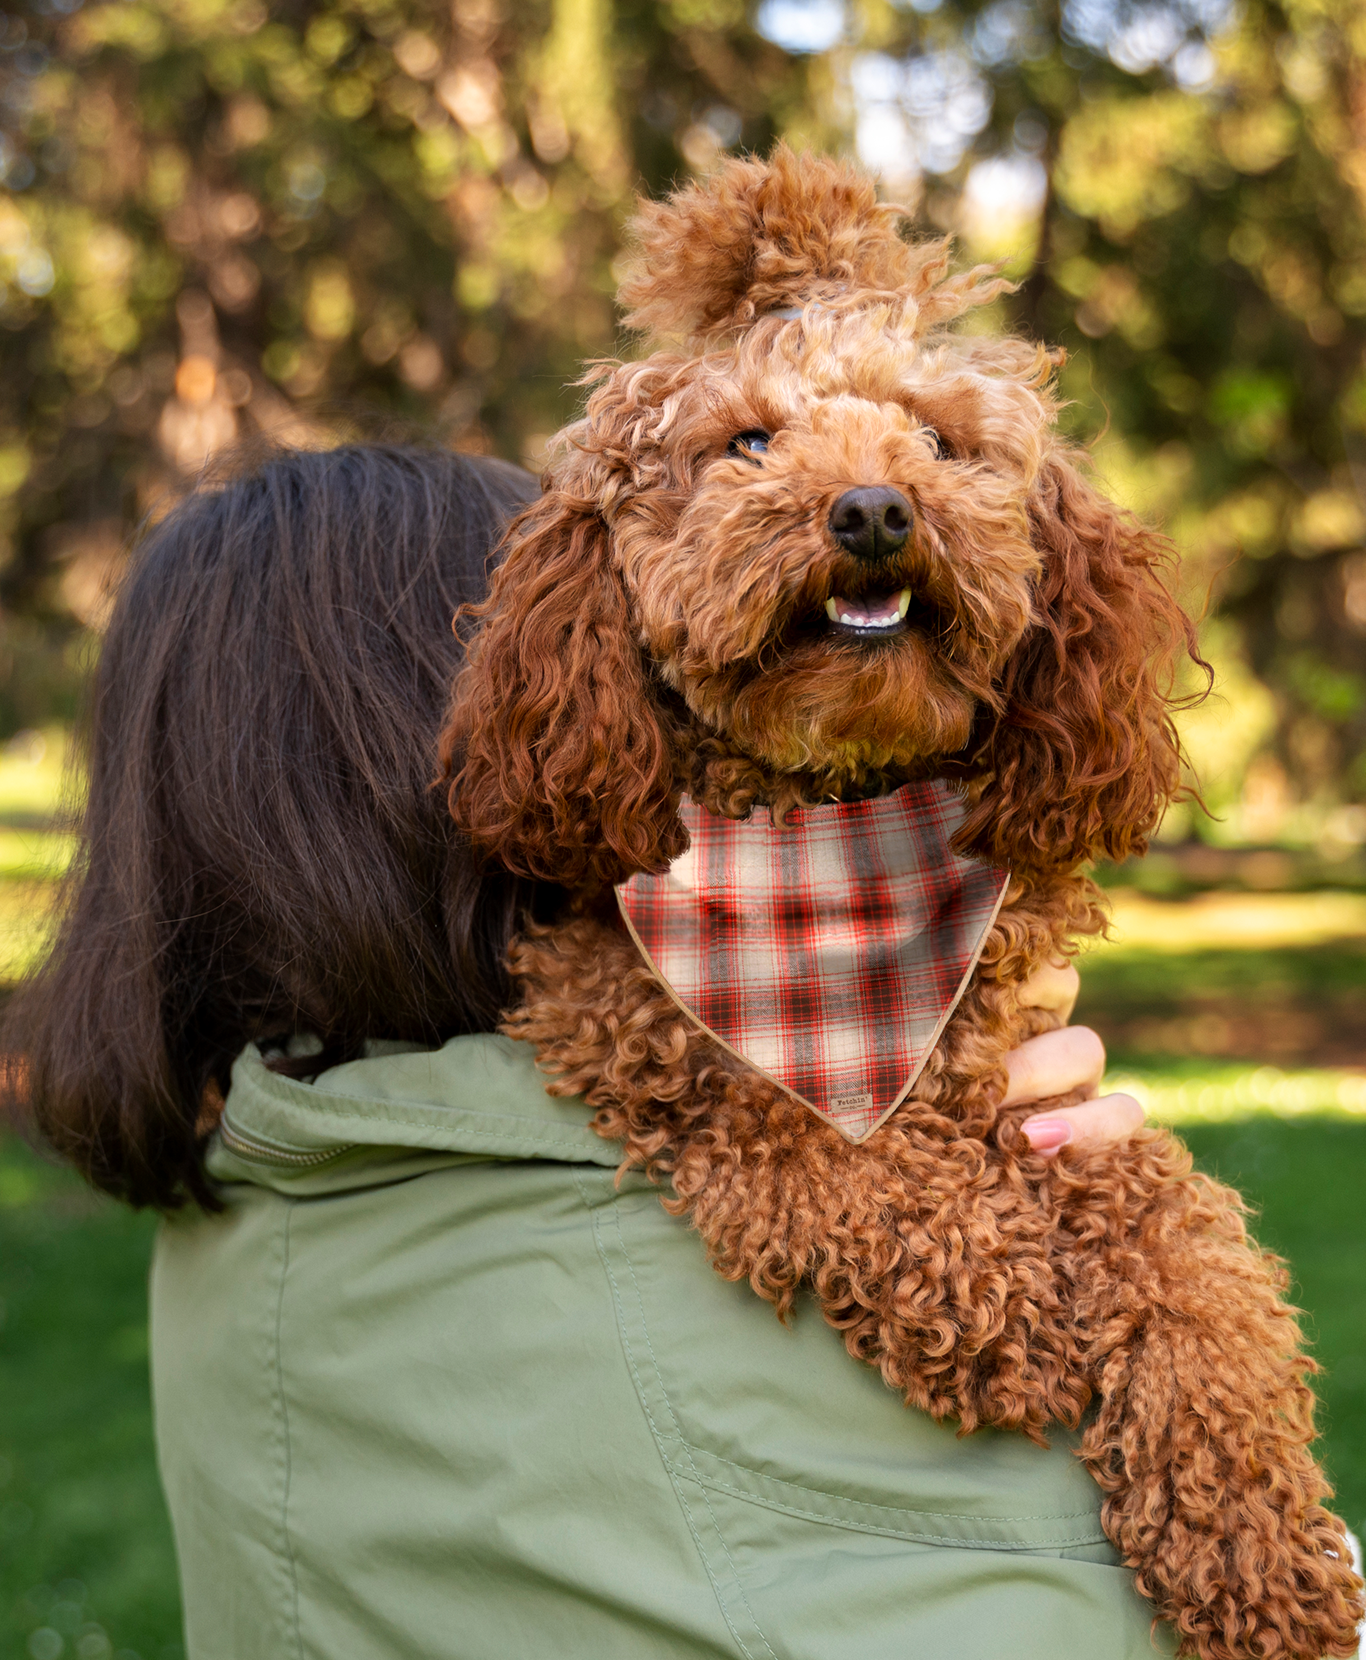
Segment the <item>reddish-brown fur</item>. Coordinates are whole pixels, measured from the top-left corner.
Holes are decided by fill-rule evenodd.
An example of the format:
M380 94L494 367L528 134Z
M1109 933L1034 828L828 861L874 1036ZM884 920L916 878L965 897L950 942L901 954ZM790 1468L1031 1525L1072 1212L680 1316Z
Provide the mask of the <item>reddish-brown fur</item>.
M599 368L584 419L568 430L545 497L515 524L444 737L453 813L475 842L510 869L574 888L571 920L527 932L512 950L522 1000L505 1029L535 1045L556 1093L583 1092L624 1159L669 1184L668 1207L691 1218L717 1269L787 1312L806 1285L852 1351L926 1412L1043 1436L1050 1421L1082 1428L1082 1454L1105 1493L1104 1525L1155 1606L1201 1660L1302 1660L1354 1653L1361 1592L1312 1454L1312 1399L1281 1265L1247 1241L1238 1195L1199 1176L1174 1137L1148 1129L1122 1149L1038 1159L1016 1133L1022 1111L1000 1112L1005 1051L1051 1018L1017 1006L1017 990L1040 963L1104 924L1096 892L1076 867L1089 856L1139 851L1178 783L1179 753L1168 713L1172 666L1190 628L1162 582L1162 542L1095 492L1054 428L1047 355L1021 342L947 333L946 323L1000 290L990 272L948 279L942 249L909 246L853 170L780 150L770 163L739 162L640 216L640 264L623 289L635 322L696 347ZM973 982L906 1104L858 1147L718 1047L681 1014L614 921L608 884L681 852L680 792L730 816L887 787L933 773L961 780L969 806L959 845L1013 868L1014 880ZM824 599L870 581L826 529L834 496L862 484L895 484L914 505L914 534L891 568L920 604L910 632L870 647L821 628ZM726 450L733 434L762 427L774 437L761 465Z

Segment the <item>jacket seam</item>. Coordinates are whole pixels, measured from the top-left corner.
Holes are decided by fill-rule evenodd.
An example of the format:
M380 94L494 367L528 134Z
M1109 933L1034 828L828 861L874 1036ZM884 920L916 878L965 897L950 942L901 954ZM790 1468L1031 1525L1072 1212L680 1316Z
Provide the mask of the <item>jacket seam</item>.
M421 1116L406 1112L389 1100L374 1102L362 1097L297 1084L269 1073L263 1077L251 1077L243 1082L269 1102L297 1108L311 1117L330 1117L394 1123L416 1129L436 1130L442 1128ZM529 1128L526 1116L493 1112L471 1107L445 1107L433 1102L430 1111L441 1114L444 1121L469 1123L471 1127L486 1126L483 1134L500 1134L511 1140L554 1145L593 1154L601 1140L585 1124L545 1125L538 1129ZM312 1093L311 1099L296 1092L306 1086Z
M683 1435L653 1349L640 1290L615 1204L613 1213L622 1255L631 1277L641 1311L641 1326L661 1393L673 1422L674 1434L662 1436L652 1417L650 1426L662 1444L676 1444L686 1458L688 1470L679 1474L700 1488L720 1491L775 1511L786 1511L806 1519L851 1530L971 1549L982 1549L1016 1553L1042 1553L1109 1542L1102 1531L1065 1537L1042 1545L1020 1544L1007 1540L976 1540L902 1527L879 1530L874 1524L812 1510L754 1494L700 1472L692 1455L694 1449ZM985 1525L1022 1522L1058 1522L1094 1516L1092 1511L981 1517L950 1511L924 1512L857 1499L787 1481L705 1450L705 1456L742 1474L775 1483L811 1499L824 1499L833 1504L883 1512L890 1517L935 1516ZM603 1257L610 1278L612 1271Z
M912 1530L886 1527L807 1509L747 1491L739 1487L696 1472L694 1467L694 1474L682 1478L692 1480L702 1487L729 1494L745 1502L784 1514L788 1514L830 1526L886 1537L903 1538L911 1541L971 1550L984 1550L1020 1555L1051 1555L1061 1550L1108 1542L1103 1537L1087 1536L1060 1539L1045 1545L1026 1545L997 1540L973 1540L957 1535L940 1535Z
M690 1509L677 1485L678 1479L663 1451L664 1440L650 1407L647 1395L625 1327L625 1312L617 1279L601 1237L599 1206L595 1206L584 1190L581 1171L574 1170L574 1179L587 1210L600 1260L606 1273L619 1314L619 1328L626 1360L644 1413L700 1559L712 1585L718 1609L733 1640L746 1660L753 1660L750 1650L740 1635L721 1595ZM714 1512L704 1491L703 1498L713 1525L720 1536ZM736 1575L737 1588L753 1621L753 1612ZM734 1563L722 1537L722 1547L734 1574ZM777 1658L760 1631L760 1637L773 1660ZM625 1249L618 1218L617 1231L625 1255ZM652 1352L651 1356L658 1380L658 1367ZM668 1398L661 1382L661 1391L668 1406ZM627 1254L626 1259L629 1270L630 1260Z
M529 1120L519 1115L497 1113L469 1107L447 1108L432 1102L431 1111L450 1123L477 1121L493 1126L516 1126L503 1132L511 1138L555 1142L568 1146L595 1147L599 1138L584 1125L577 1130L570 1126L546 1126L539 1130L525 1128ZM440 1129L422 1114L396 1109L391 1101L373 1102L366 1099L319 1091L320 1101L297 1101L285 1096L286 1104L297 1107L311 1117L357 1118L364 1121L381 1120L424 1129Z
M530 1147L551 1146L569 1153L582 1153L581 1162L607 1165L608 1161L595 1157L600 1145L597 1136L590 1142L584 1137L554 1131L540 1132L519 1128L515 1130L498 1128L507 1125L521 1125L522 1120L460 1109L459 1120L474 1133L505 1145ZM313 1118L337 1120L342 1127L349 1121L378 1122L404 1128L439 1133L445 1128L420 1118L390 1111L357 1109L353 1111L311 1106L307 1110ZM446 1145L444 1141L434 1145L415 1143L415 1150L460 1152L467 1149L460 1144ZM488 1127L468 1122L472 1119L483 1120ZM613 1168L618 1162L614 1157L609 1163ZM351 1145L370 1145L352 1141ZM310 1147L306 1151L324 1150ZM372 1145L393 1145L387 1142Z
M292 1631L294 1652L303 1660L298 1573L289 1524L289 1503L292 1480L292 1466L289 1415L285 1392L282 1346L284 1299L290 1251L290 1231L296 1201L289 1199L286 1204L282 1234L282 1254L275 1315L274 1347L276 1399L282 1434L283 1476L281 1497L280 1522L289 1579L291 1609L287 1615L287 1626Z
M904 1538L914 1542L981 1550L992 1550L1015 1555L1050 1555L1059 1550L1097 1542L1094 1538L1066 1539L1044 1547L1013 1546L1007 1543L978 1542L928 1533L915 1534L904 1529L879 1530L872 1524L859 1522L765 1499L727 1483L703 1476L694 1461L690 1443L684 1438L654 1351L639 1285L621 1224L619 1209L614 1205L613 1214L620 1246L641 1313L641 1327L656 1379L675 1431L668 1439L681 1448L687 1462L687 1470L678 1471L678 1478L695 1484L700 1490L741 1598L759 1636L771 1657L773 1653L750 1605L734 1561L708 1496L708 1490L726 1493L742 1501L779 1513L793 1514L805 1520L865 1534ZM821 1493L833 1502L858 1503L862 1501L839 1501L836 1495ZM735 1470L745 1469L729 1460L720 1460ZM658 1430L647 1408L652 1430L658 1439ZM873 1506L878 1509L898 1514L892 1507ZM609 1262L607 1270L617 1291ZM1030 1517L1019 1520L1040 1520L1044 1518Z
M737 1568L702 1481L692 1458L691 1449L681 1436L681 1429L662 1376L644 1315L644 1303L621 1225L619 1206L613 1206L613 1216L623 1255L641 1313L641 1325L653 1370L675 1431L686 1453L693 1478L702 1489L707 1509L742 1601L765 1648L772 1660L777 1659L762 1630L750 1604Z
M726 1458L710 1450L705 1450L706 1456L738 1472L780 1485L794 1492L866 1509L881 1511L893 1516L937 1516L949 1520L959 1520L989 1525L998 1522L1058 1522L1092 1516L1092 1511L977 1517L969 1513L946 1511L917 1510L898 1506L880 1504L875 1501L851 1498L819 1488L810 1488ZM698 1481L725 1491L737 1491L716 1480L698 1475ZM1081 1540L1068 1541L1069 1544L1104 1542L1105 1535L1098 1534ZM691 1446L680 1434L670 1438L686 1449ZM1037 1547L1015 1547L1005 1544L995 1548L1017 1548L1032 1549ZM952 1540L954 1536L948 1534L945 1538Z

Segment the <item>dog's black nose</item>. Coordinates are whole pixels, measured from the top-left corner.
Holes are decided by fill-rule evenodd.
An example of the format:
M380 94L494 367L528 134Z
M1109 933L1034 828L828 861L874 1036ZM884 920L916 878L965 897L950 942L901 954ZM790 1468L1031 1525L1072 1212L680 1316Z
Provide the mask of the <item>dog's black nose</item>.
M838 542L850 553L864 560L877 560L896 552L904 545L911 530L912 509L905 497L893 487L869 487L851 489L839 497L832 508L829 520L830 529Z

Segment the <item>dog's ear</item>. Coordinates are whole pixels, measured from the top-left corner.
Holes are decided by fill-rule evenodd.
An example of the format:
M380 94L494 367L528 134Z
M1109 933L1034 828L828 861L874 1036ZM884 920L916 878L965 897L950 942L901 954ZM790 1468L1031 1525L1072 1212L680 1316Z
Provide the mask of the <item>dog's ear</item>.
M1163 581L1171 559L1164 539L1093 490L1067 455L1056 452L1044 465L1030 506L1034 538L1045 559L1035 601L1036 617L1001 676L999 709L983 718L972 749L972 770L985 781L957 839L962 849L1022 870L1058 869L1101 855L1117 860L1142 852L1166 805L1180 790L1181 750L1171 717L1174 668L1182 651L1201 667L1193 626Z
M661 869L687 845L677 810L672 751L632 628L627 595L611 560L610 533L591 497L553 488L509 527L506 557L493 578L488 599L471 614L482 621L457 681L440 751L451 814L479 851L515 873L572 886L615 882L636 871Z

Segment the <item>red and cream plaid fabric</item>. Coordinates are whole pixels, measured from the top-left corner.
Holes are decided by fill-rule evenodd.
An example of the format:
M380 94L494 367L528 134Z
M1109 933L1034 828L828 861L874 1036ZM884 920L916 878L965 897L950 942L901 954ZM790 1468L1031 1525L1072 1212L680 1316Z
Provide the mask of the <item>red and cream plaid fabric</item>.
M616 890L622 912L641 951L683 1009L717 1040L858 1142L866 1138L907 1095L965 987L1003 898L1008 872L958 857L948 844L964 813L959 799L941 782L910 784L883 798L804 809L776 827L764 811L741 823L712 815L685 798L680 808L691 846L664 874L636 876Z

